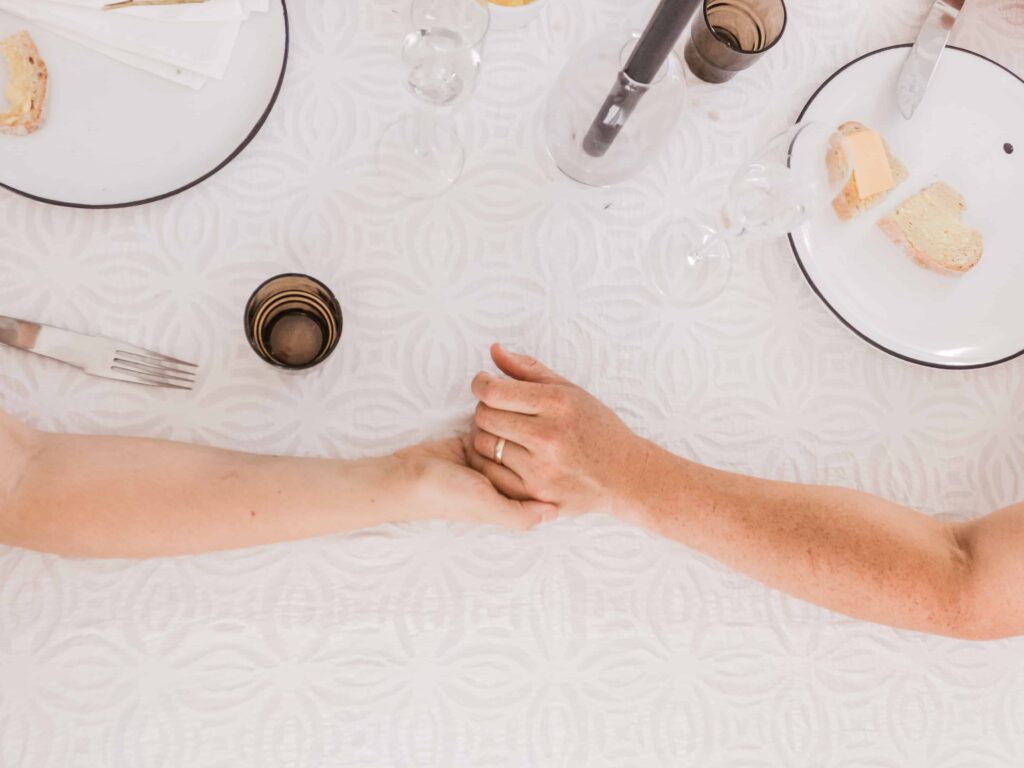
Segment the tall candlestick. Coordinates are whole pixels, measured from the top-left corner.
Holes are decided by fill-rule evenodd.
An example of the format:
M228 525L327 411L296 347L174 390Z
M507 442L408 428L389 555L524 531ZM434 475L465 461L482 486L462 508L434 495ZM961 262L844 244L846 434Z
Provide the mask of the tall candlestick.
M635 47L624 68L618 75L608 96L594 120L583 141L584 152L593 157L601 157L606 153L655 78L702 0L661 0Z

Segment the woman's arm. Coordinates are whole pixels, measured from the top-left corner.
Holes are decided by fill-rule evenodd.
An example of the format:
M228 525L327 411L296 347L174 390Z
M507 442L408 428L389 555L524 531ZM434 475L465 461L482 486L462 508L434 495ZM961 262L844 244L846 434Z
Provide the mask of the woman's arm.
M541 504L508 502L488 482L467 467L464 443L458 439L416 447L385 458L349 461L250 455L191 445L143 439L62 435L37 432L0 412L0 543L71 556L144 557L184 554L258 545L359 529L388 522L441 518L527 528L540 521L548 508Z
M1012 507L971 523L949 524L870 495L849 490L765 481L707 468L673 455L634 435L609 409L587 393L531 359L509 354L497 346L492 353L497 364L512 380L480 373L472 387L482 404L477 409L472 464L513 498L535 498L556 504L564 515L600 509L686 544L789 594L858 618L910 629L977 639L1024 634L1024 520L1024 507ZM507 438L502 467L492 461L498 437Z

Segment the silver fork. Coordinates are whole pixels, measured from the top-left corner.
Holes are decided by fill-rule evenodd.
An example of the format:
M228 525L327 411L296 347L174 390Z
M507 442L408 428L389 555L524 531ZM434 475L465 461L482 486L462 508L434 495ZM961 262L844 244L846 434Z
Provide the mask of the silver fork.
M36 323L0 316L0 343L54 359L77 367L90 375L151 386L189 390L193 388L199 368L194 364L105 337L86 335Z

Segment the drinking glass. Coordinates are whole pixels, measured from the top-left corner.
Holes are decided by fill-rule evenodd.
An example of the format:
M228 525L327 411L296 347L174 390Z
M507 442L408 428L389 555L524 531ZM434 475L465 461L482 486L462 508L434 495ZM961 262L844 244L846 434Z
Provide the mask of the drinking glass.
M725 288L731 269L730 243L740 239L765 239L780 236L797 228L830 203L848 183L853 171L845 140L835 128L820 122L810 121L797 124L775 137L738 170L730 184L719 221L712 225L690 218L674 219L656 230L647 245L648 268L658 289L673 301L690 306L700 305L714 299Z
M481 61L484 40L489 24L488 0L410 0L410 31L403 40L401 51L406 87L421 104L420 108L402 116L384 132L378 146L377 157L378 167L398 191L412 197L422 198L437 195L453 184L461 174L465 159L465 149L456 131L452 117L439 109L466 101L472 93Z
M684 57L692 73L705 82L723 83L750 66L781 39L786 27L787 15L784 0L705 0L702 17L695 20L691 27L691 37L684 49Z
M286 273L268 279L256 289L248 300L244 313L244 328L249 344L259 357L269 364L291 371L305 370L322 362L334 351L341 337L343 322L341 307L333 292L324 284L311 276L294 273Z

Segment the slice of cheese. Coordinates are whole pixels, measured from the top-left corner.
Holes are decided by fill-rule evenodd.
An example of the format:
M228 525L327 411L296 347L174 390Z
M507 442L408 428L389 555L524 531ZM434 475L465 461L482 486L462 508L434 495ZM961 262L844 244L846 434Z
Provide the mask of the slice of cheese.
M852 156L854 169L853 175L859 197L863 200L873 195L888 191L893 188L895 182L882 137L876 131L864 130L845 137L846 144Z

